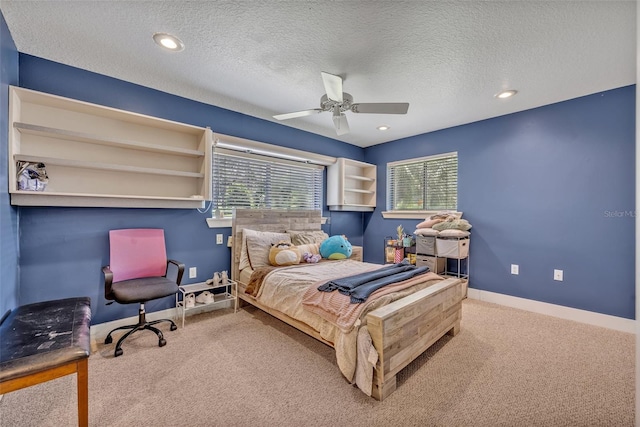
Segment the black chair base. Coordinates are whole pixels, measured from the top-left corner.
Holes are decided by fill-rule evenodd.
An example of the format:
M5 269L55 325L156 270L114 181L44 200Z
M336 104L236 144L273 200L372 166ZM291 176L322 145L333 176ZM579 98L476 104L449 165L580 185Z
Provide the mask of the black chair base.
M166 345L166 340L164 339L162 331L152 325L162 322L168 322L171 324L170 328L171 332L177 329L176 323L169 319L160 319L148 322L146 320L146 314L143 303L139 310L139 319L138 324L122 326L114 329L106 336L104 343L109 344L113 342L112 334L116 331L121 330L132 329L118 339L114 352L114 357L122 356L123 352L121 346L125 339L134 333L141 330L151 330L159 337L158 346L162 347Z

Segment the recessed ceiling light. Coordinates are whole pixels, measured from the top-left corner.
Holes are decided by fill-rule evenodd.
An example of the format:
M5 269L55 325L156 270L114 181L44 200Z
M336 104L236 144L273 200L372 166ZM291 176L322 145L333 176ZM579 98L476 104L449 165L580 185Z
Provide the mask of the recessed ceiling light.
M495 95L496 98L503 99L511 97L517 94L519 92L516 90L505 90L500 92Z
M183 51L185 47L183 42L178 38L170 34L164 33L155 33L153 36L154 42L165 49L175 52Z
M389 127L391 126L382 125L380 126L378 126L377 129L381 131L385 131L391 128Z

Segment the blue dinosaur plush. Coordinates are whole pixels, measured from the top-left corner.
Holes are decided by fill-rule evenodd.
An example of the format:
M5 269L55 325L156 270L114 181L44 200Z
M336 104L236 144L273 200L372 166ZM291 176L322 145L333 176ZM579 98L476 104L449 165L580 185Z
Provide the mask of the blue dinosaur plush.
M334 235L321 242L319 250L322 258L338 260L339 259L345 259L350 257L352 253L352 246L344 235Z

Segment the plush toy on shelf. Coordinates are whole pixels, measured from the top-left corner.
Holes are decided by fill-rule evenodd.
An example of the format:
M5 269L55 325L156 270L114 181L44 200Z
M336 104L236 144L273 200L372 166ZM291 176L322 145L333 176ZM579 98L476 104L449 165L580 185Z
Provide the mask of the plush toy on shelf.
M322 258L338 260L339 259L345 259L350 257L352 253L352 246L344 235L334 235L323 241L320 246L319 250Z

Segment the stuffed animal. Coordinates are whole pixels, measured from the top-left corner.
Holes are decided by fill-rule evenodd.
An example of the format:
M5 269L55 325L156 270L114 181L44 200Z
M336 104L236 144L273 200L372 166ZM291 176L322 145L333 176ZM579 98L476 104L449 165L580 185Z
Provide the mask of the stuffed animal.
M352 253L352 246L344 235L334 235L323 241L320 246L320 253L322 258L331 259L345 259L350 257Z
M301 259L300 251L292 243L285 241L280 241L275 244L272 244L269 253L269 261L271 265L277 266L281 266L299 264Z
M315 254L308 252L304 252L302 256L302 258L305 262L310 263L315 263L319 262L321 258L321 254Z

